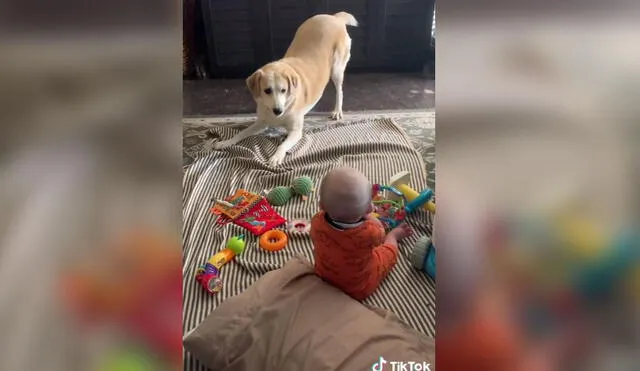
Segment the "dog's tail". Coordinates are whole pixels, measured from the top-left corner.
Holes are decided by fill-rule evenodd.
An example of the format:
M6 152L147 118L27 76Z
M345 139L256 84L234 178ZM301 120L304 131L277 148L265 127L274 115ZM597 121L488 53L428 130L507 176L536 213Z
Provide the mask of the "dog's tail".
M355 17L351 14L346 12L339 12L332 15L335 17L339 19L345 23L346 25L356 27L358 26L358 22Z

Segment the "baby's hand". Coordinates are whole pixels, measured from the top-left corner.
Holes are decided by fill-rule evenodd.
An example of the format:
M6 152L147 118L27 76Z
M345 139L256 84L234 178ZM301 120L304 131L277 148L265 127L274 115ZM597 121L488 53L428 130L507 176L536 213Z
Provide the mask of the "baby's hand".
M414 233L413 229L406 223L401 223L401 224L390 231L389 234L392 234L399 241L410 236Z

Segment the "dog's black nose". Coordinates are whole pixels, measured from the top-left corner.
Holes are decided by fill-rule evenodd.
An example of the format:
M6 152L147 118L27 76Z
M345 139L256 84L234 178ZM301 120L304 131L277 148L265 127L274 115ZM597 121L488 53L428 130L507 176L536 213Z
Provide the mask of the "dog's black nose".
M276 115L280 115L282 112L282 110L278 108L274 108L273 111L274 114Z

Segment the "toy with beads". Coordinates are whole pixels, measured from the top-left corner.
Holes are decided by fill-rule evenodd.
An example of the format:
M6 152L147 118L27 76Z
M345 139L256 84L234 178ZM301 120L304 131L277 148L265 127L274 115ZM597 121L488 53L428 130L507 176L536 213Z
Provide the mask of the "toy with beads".
M406 212L404 198L400 192L394 188L377 184L374 184L372 190L372 201L374 208L373 215L384 224L387 229L393 229L406 219ZM390 199L385 193L391 193L399 195L398 201Z
M221 291L222 287L222 282L219 271L222 266L244 251L245 246L244 235L232 237L227 243L226 248L213 256L204 264L199 267L196 272L195 278L207 292L213 294Z
M407 212L410 212L421 207L435 215L436 209L435 203L432 200L434 191L427 189L419 193L408 185L411 179L409 171L403 171L393 176L388 183L390 187L392 187L398 190L406 200L408 209ZM393 200L398 200L399 196L393 194L389 194L389 198Z

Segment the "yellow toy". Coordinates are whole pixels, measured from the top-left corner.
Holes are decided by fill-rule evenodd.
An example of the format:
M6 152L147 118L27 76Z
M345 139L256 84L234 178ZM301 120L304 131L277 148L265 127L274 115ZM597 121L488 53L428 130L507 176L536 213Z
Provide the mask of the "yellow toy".
M405 196L406 200L410 203L416 199L420 198L421 194L413 189L408 185L411 179L409 171L403 171L393 176L388 183L388 185L398 190ZM432 200L428 200L423 207L425 210L430 212L434 214L436 213L436 208L435 204ZM399 197L390 192L389 191L388 198L395 201L399 201Z

